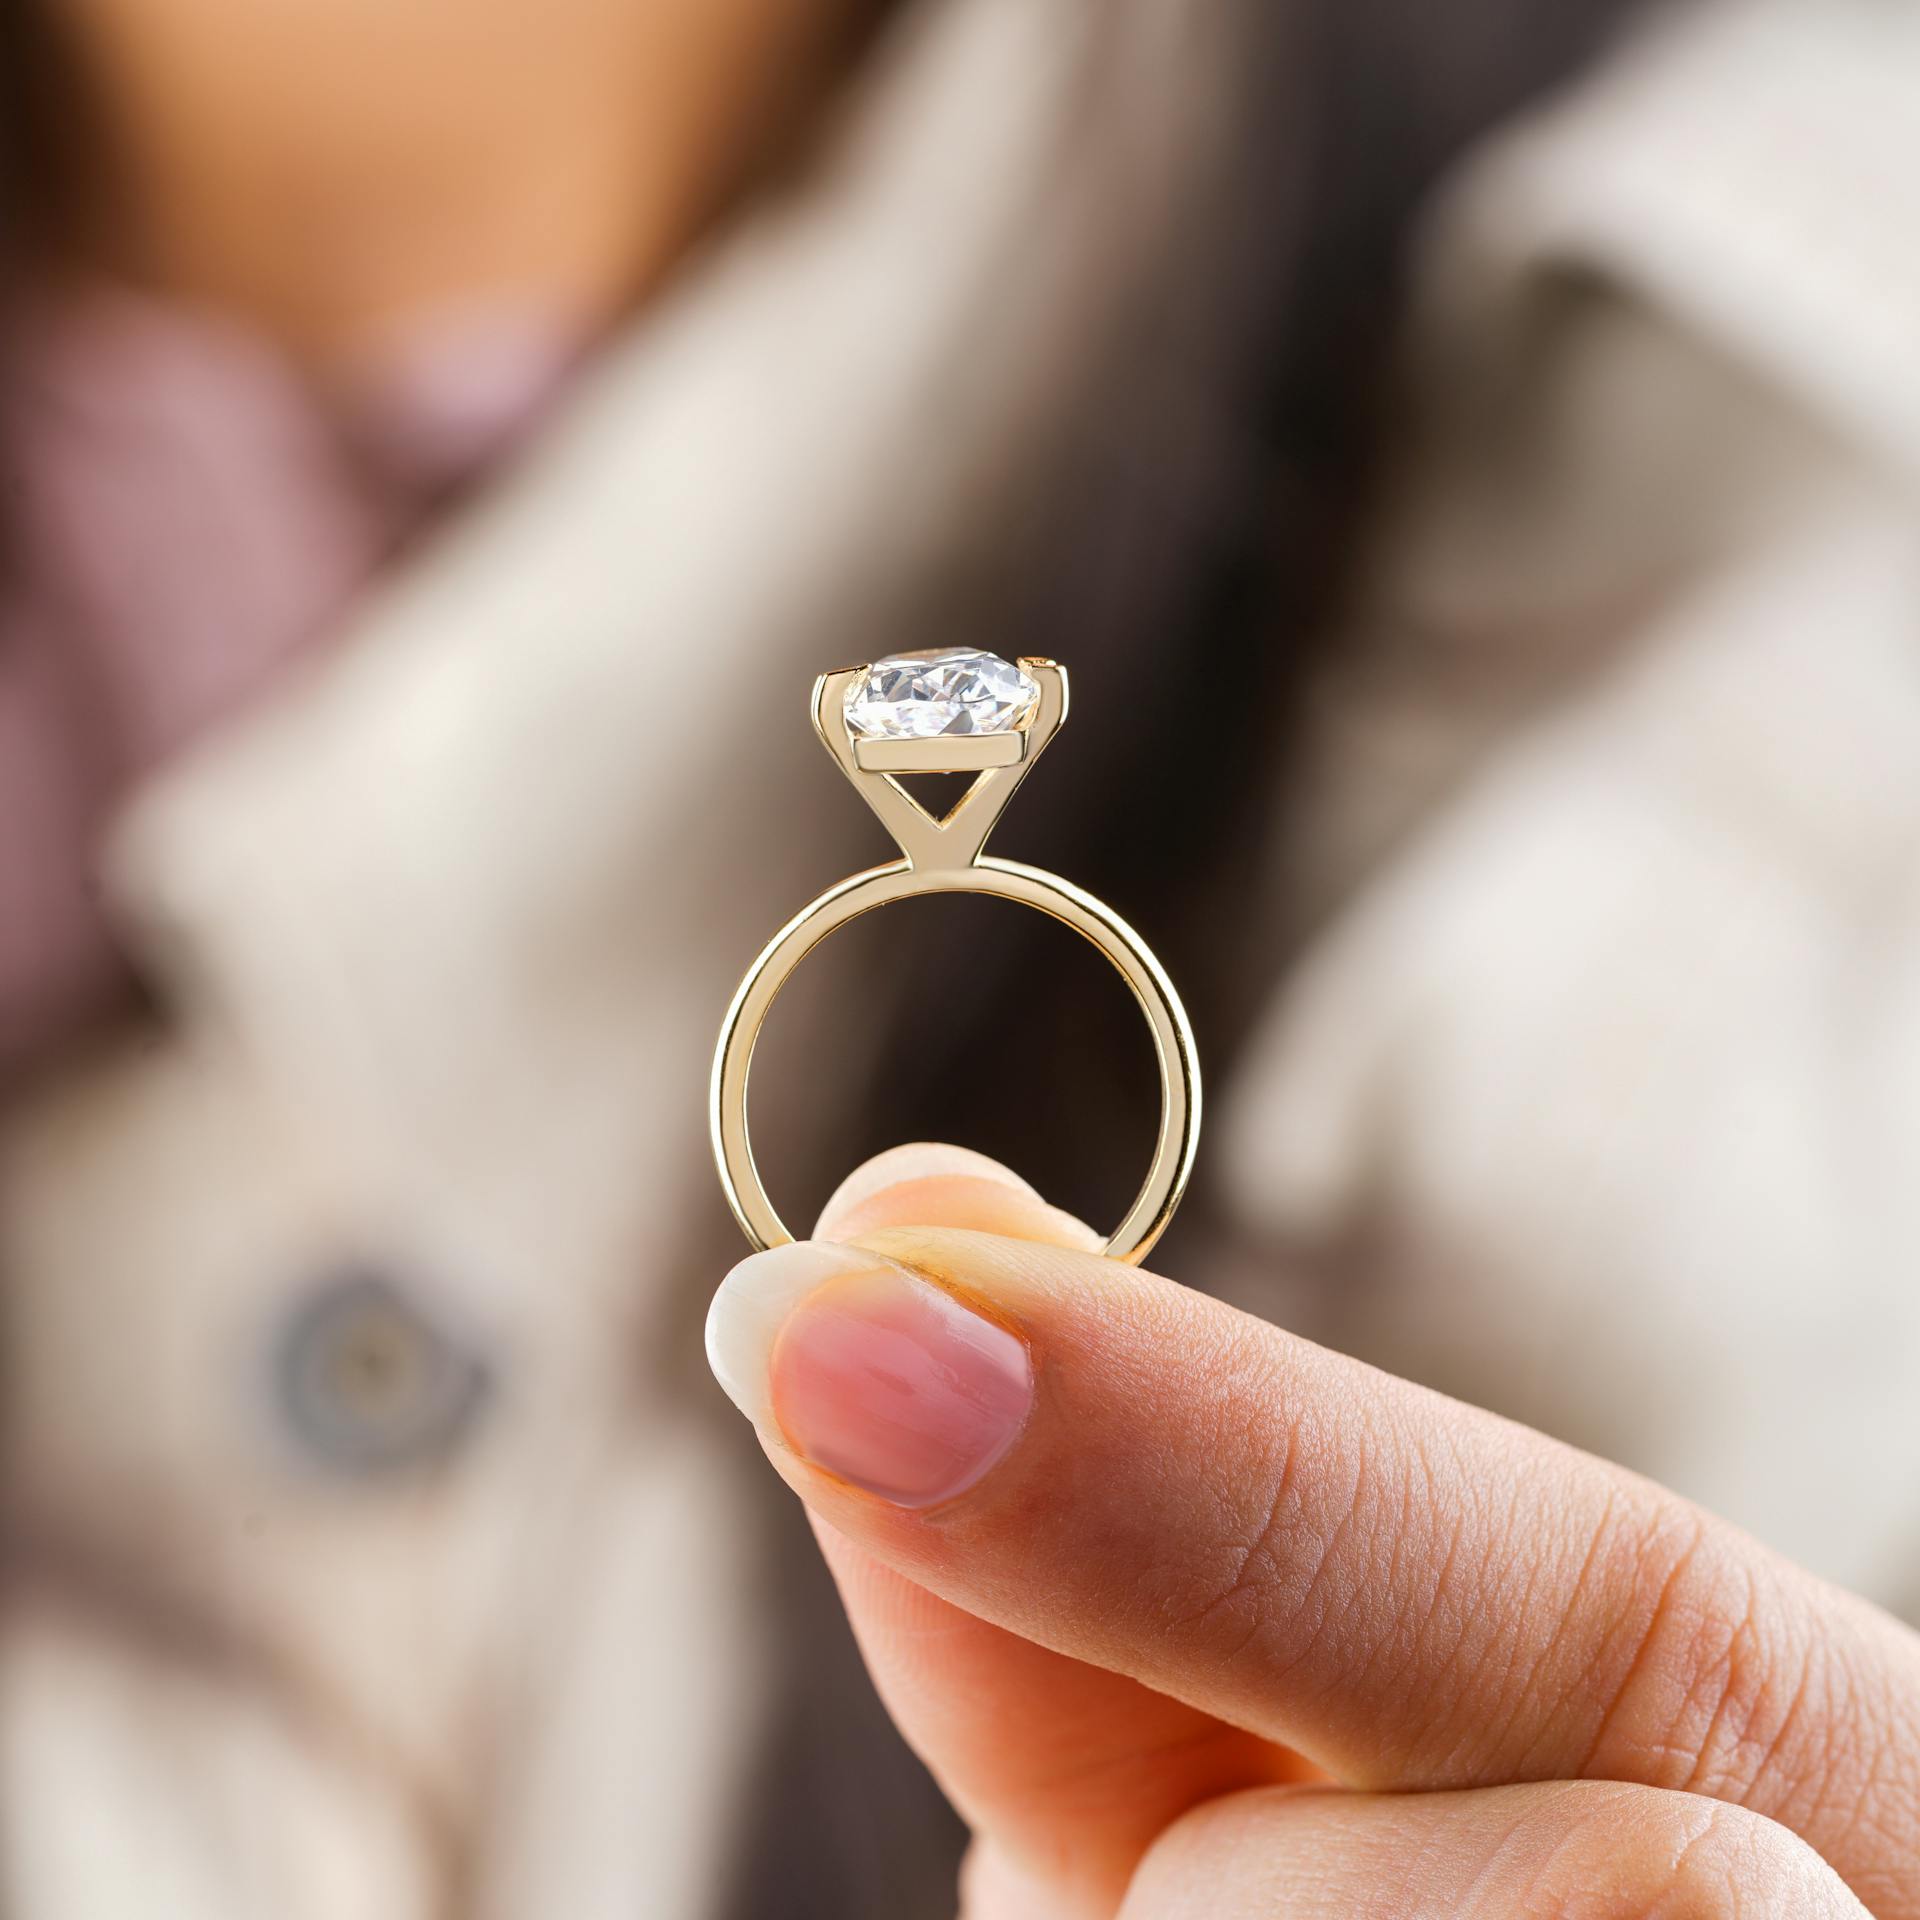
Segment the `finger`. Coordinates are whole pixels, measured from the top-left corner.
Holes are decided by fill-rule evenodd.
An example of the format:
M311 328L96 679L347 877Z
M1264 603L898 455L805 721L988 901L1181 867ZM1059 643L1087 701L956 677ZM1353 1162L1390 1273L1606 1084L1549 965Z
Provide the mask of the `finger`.
M1592 1920L1744 1920L1763 1913L1803 1920L1864 1920L1866 1909L1815 1851L1776 1822L1699 1796L1609 1783L1554 1783L1410 1796L1267 1790L1212 1803L1170 1828L1141 1867L1122 1909L1122 1920L1510 1920L1577 1914Z
M1206 1797L1260 1783L1301 1777L1300 1763L1248 1734L1126 1678L1032 1644L927 1592L830 1527L815 1523L874 1681L896 1722L981 1841L969 1871L967 1913L975 1920L1012 1920L1029 1910L1055 1920L1111 1915L1146 1848L1171 1821ZM980 1228L1045 1244L1099 1246L1099 1235L1054 1208L999 1164L948 1146L898 1148L861 1168L830 1200L815 1231L833 1240L908 1222Z
M742 1263L716 1298L714 1351L782 1473L819 1515L912 1581L1028 1640L1132 1678L1306 1755L1356 1785L1436 1788L1588 1774L1697 1791L1753 1806L1799 1829L1858 1887L1900 1886L1899 1914L1920 1912L1906 1877L1920 1797L1920 1664L1912 1635L1645 1482L1511 1425L1322 1351L1202 1296L1082 1253L964 1232L894 1228L851 1248L808 1244Z
M816 1238L844 1242L885 1228L938 1225L990 1233L1021 1240L1097 1253L1104 1238L1076 1217L1048 1204L1033 1187L1000 1163L980 1153L944 1143L912 1143L880 1153L850 1174L829 1198L816 1224Z

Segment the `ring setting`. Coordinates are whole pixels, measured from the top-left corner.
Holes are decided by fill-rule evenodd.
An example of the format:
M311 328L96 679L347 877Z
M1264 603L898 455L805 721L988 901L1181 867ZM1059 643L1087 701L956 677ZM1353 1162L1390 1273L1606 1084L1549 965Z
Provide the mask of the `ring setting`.
M776 933L743 978L722 1024L710 1084L710 1120L716 1163L734 1217L756 1250L793 1239L768 1198L753 1156L747 1121L747 1095L754 1044L775 997L802 960L831 933L863 914L904 898L933 893L982 893L1032 907L1072 928L1100 951L1126 982L1150 1027L1161 1085L1161 1124L1146 1178L1104 1251L1130 1264L1143 1258L1172 1218L1191 1170L1198 1139L1200 1085L1192 1030L1172 984L1144 942L1107 905L1055 874L985 854L985 843L1018 786L1063 725L1069 704L1066 667L1038 657L1009 661L979 650L949 648L898 654L819 676L812 693L812 722L828 753L899 846L900 859L849 877L820 895ZM902 784L899 775L974 774L955 804L935 815Z

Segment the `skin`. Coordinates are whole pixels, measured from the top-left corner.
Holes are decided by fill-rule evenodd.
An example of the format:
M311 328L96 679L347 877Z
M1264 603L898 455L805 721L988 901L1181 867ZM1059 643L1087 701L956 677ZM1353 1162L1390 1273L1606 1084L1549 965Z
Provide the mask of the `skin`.
M914 1509L874 1496L807 1461L774 1418L760 1427L772 1464L807 1505L880 1692L975 1834L963 1888L966 1920L1260 1920L1320 1916L1670 1920L1765 1914L1920 1920L1920 1638L1653 1484L1516 1426L1326 1352L1198 1293L1098 1258L1090 1235L988 1162L920 1147L867 1167L828 1207L816 1234L900 1265L1020 1334L1034 1358L1033 1407L1015 1443L957 1497Z
M562 331L584 338L653 286L746 168L822 80L848 0L311 0L235 6L228 0L76 0L58 15L90 113L82 151L92 209L83 244L97 266L238 316L323 374L345 374L438 314L529 307Z

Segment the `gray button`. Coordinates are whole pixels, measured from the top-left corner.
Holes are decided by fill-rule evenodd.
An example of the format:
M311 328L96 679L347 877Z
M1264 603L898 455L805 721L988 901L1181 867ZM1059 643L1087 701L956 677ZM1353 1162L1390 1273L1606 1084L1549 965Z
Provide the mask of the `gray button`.
M303 1456L332 1472L366 1479L443 1463L467 1438L493 1394L493 1370L471 1341L440 1322L427 1303L379 1266L358 1264L333 1271L310 1289L289 1314L275 1338L271 1362L276 1409Z

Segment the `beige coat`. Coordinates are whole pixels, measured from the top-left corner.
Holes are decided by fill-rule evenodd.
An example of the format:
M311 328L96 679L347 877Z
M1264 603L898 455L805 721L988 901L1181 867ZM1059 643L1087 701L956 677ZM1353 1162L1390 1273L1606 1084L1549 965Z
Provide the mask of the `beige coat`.
M698 1237L722 1218L704 1133L707 1060L731 983L771 927L822 884L872 859L871 824L833 797L803 710L814 672L901 644L961 537L984 540L1067 437L1080 365L1135 278L1157 272L1189 206L1229 6L1186 10L954 0L912 13L809 190L772 203L681 279L513 478L372 601L322 666L240 727L168 769L118 822L105 879L169 1012L162 1030L108 1045L14 1115L0 1154L16 1481L62 1542L0 1639L0 1910L37 1920L699 1919L726 1877L767 1685L749 1513L706 1423L684 1406L702 1369L688 1287L705 1293L738 1243Z
M1228 1155L1247 1214L1286 1242L1324 1254L1365 1241L1349 1343L1660 1476L1837 1579L1920 1616L1920 440L1920 7L1881 0L1758 0L1687 11L1473 161L1432 223L1412 372L1423 431L1337 669L1320 691L1311 789L1292 828L1296 892L1322 918L1303 963L1284 986L1216 1150Z
M630 1360L675 1338L711 1195L701 1114L707 1050L732 975L773 922L871 845L817 768L795 695L815 670L895 641L958 528L978 529L1059 438L1106 302L1162 258L1182 220L1219 41L1132 9L1110 148L1064 164L1077 79L1117 32L1109 9L948 0L890 55L817 191L768 211L688 276L517 475L373 603L324 667L141 793L114 835L107 884L173 1015L159 1034L109 1043L13 1115L0 1151L14 1477L84 1570L123 1570L138 1605L82 1604L61 1574L17 1598L0 1637L0 1907L27 1920L408 1920L449 1910L449 1854L488 1918L701 1920L725 1860L764 1688L741 1497L707 1425ZM1316 928L1206 1148L1231 1172L1250 1233L1325 1271L1358 1246L1350 1296L1301 1288L1301 1313L1351 1343L1653 1469L1881 1598L1920 1600L1920 1178L1920 569L1920 39L1907 6L1781 0L1694 13L1474 160L1437 216L1409 379L1424 434L1313 720L1310 795L1289 829L1291 885ZM965 423L929 440L921 425L964 360ZM1098 218L1120 164L1148 169L1126 221ZM380 1471L438 1449L432 1473Z

